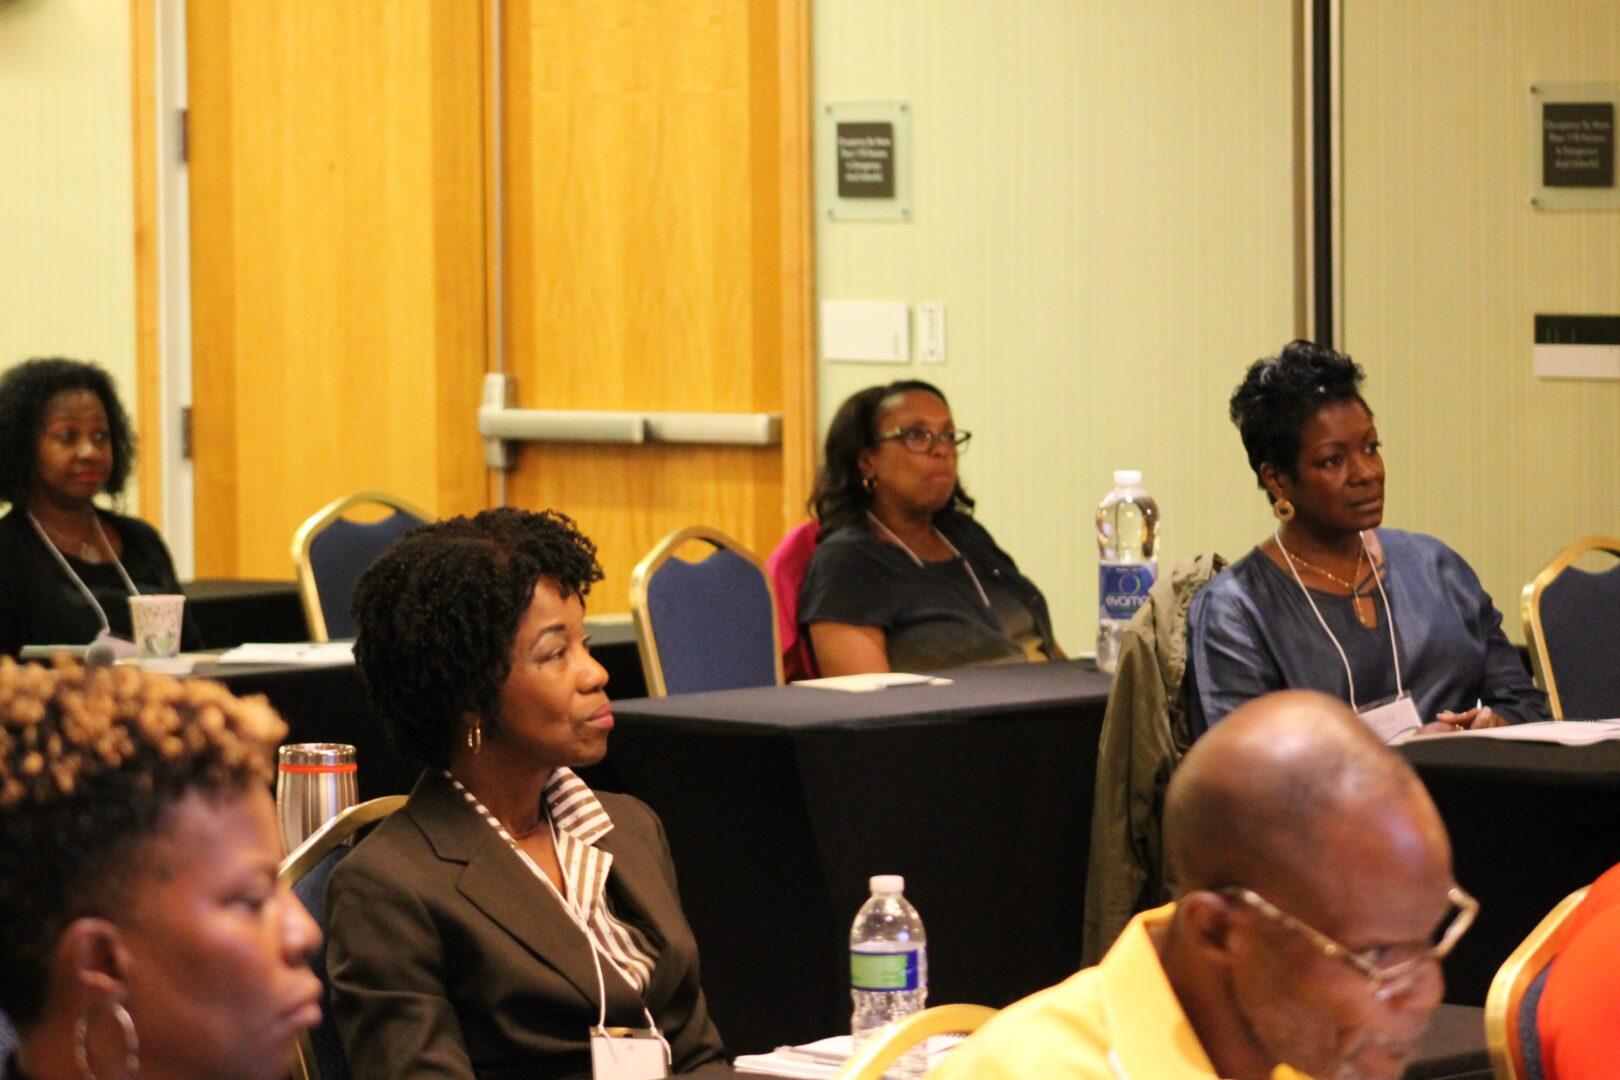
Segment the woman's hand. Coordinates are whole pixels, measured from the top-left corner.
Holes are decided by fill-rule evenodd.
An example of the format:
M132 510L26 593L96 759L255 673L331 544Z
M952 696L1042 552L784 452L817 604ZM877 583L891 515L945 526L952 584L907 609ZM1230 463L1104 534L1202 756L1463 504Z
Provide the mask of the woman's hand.
M1481 706L1460 713L1444 711L1437 714L1435 722L1420 729L1425 732L1440 731L1475 730L1507 725L1506 719L1496 714L1487 706Z

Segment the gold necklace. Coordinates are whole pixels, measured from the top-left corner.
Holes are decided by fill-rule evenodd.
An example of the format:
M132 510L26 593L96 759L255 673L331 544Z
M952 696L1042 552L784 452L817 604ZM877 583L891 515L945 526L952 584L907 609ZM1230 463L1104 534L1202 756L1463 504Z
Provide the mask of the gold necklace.
M62 550L86 562L99 563L105 561L101 550L92 544L92 537L77 538L63 534L44 521L40 521L41 525L59 545L65 545ZM69 549L76 544L79 550L75 553Z
M1360 596L1358 585L1311 563L1286 548L1278 538L1278 544L1286 556L1292 559L1301 566L1323 577L1348 590L1352 596ZM1358 551L1357 560L1352 574L1359 580L1359 571L1365 551Z

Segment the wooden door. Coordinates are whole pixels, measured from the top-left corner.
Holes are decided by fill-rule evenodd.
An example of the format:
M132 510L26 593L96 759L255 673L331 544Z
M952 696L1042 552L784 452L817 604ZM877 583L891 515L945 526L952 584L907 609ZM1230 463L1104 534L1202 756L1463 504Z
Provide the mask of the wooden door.
M595 611L626 610L629 569L659 538L675 528L699 523L717 526L764 555L804 515L815 442L811 352L811 266L807 0L509 0L502 6L507 360L521 407L784 413L783 443L769 448L533 444L523 449L508 487L509 503L563 509L598 543L607 578L591 599Z
M564 509L598 542L609 578L592 602L595 611L625 610L629 569L664 532L690 523L714 524L764 552L802 515L813 467L808 0L505 0L497 47L487 4L466 0L193 0L189 15L198 574L287 577L289 539L300 520L334 497L360 488L386 488L440 515L475 510L496 498L494 476L483 468L475 417L490 336L489 280L502 273L507 365L523 407L784 413L783 443L767 448L525 446L505 489L510 504ZM497 156L504 162L503 266L491 242ZM500 48L500 101L487 102ZM484 136L499 115L504 153Z
M484 4L467 0L193 0L188 9L197 551L198 576L291 577L290 544L296 525L331 499L355 490L381 488L443 515L486 505L487 477L473 426L485 361Z

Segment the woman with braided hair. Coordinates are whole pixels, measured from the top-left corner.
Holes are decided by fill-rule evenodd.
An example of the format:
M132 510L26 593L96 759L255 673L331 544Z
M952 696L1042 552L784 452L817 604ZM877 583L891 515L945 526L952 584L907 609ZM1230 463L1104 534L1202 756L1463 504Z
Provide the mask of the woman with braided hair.
M305 962L320 942L320 932L298 901L276 881L281 844L269 791L272 748L287 730L263 700L239 700L216 684L150 675L133 668L44 667L0 658L0 1007L18 1030L18 1047L0 1067L4 1079L274 1080L288 1074L297 1035L320 1019L320 984Z

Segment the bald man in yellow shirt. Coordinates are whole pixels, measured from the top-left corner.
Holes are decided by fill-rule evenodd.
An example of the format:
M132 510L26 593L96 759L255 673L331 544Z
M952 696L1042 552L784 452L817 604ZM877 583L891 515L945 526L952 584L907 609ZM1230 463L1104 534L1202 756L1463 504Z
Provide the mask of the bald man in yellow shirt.
M1177 901L1134 918L1100 964L1004 1009L928 1075L928 1080L1311 1080L1394 1080L1401 1075L1444 991L1439 963L1470 923L1478 905L1453 881L1449 840L1438 814L1416 775L1338 700L1310 692L1288 691L1258 699L1231 714L1195 745L1174 776L1166 797L1165 834Z

